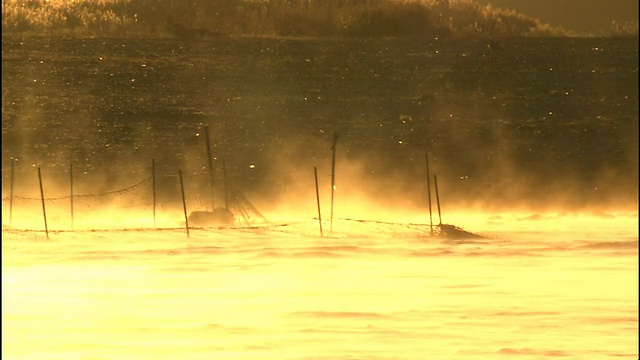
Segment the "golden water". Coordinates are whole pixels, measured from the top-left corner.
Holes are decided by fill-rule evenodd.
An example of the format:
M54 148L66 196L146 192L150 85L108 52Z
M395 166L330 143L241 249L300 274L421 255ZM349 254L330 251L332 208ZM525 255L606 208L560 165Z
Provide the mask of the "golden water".
M638 247L637 214L620 213L609 216L545 214L531 218L515 214L450 215L456 224L487 236L477 241L451 241L394 231L392 227L336 220L334 232L319 236L314 220L260 230L192 230L188 239L183 229L158 231L140 230L53 232L47 241L42 232L3 231L2 272L2 357L8 359L499 359L638 359Z

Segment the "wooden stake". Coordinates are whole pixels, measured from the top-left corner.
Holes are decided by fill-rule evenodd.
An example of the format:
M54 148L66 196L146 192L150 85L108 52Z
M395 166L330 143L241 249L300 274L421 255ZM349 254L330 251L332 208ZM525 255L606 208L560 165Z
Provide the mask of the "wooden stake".
M323 236L322 224L321 215L320 201L319 190L317 173L317 169L315 166L314 168L315 184L316 191L317 205L318 211L318 215L320 234L322 238Z
M430 181L430 177L429 158L428 153L426 153L425 156L426 160L427 182L428 204L429 208L430 228L431 233L433 233L433 228L432 209L431 188Z
M13 195L14 185L14 166L15 160L12 156L11 161L11 170L10 189L9 210L10 217L9 222L9 226L13 225L12 224Z
M156 159L152 158L152 206L153 220L153 224L154 228L158 228L156 226L156 200L157 202L156 195L156 177L155 160Z
M332 148L332 156L331 179L331 198L330 221L330 232L332 232L333 217L334 211L334 201L335 181L335 177L336 147L338 136L338 134L334 132Z
M40 167L38 167L38 174L40 189L42 206L43 214L45 229L46 238L49 239L48 229L46 213L45 202L42 180L41 171Z
M179 170L179 175L180 183L182 198L184 215L185 221L186 233L188 238L190 237L189 228L188 218L187 211L185 194L184 189L183 179L181 170Z
M70 164L69 172L70 176L70 205L71 225L71 229L75 228L74 227L74 194L73 169L73 165L71 162Z
M204 128L206 145L207 150L208 166L209 177L210 185L210 192L212 211L215 209L215 200L214 181L213 160L211 146L210 142L209 129L208 124L205 124Z
M441 226L442 224L441 211L439 195L438 189L437 178L435 174L434 175L434 180L435 188L437 203L439 218L439 225Z

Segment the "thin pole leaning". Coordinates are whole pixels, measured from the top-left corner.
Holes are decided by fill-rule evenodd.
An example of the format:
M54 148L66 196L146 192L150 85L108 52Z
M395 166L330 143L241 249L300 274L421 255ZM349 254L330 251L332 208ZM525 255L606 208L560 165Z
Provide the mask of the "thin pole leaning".
M441 211L439 195L437 180L437 178L435 174L434 173L433 179L434 177L434 181L436 196L438 210L439 220L439 225L442 226L442 222Z
M315 187L316 191L316 195L318 212L318 217L320 233L321 237L323 237L323 233L321 215L320 201L319 190L317 173L317 169L318 168L314 167Z
M331 179L331 198L330 221L330 232L332 232L332 228L334 211L334 201L335 181L335 177L336 147L338 136L338 134L334 132L333 138L332 151L332 156Z
M157 228L156 223L156 177L155 160L156 159L152 158L152 206L153 220L153 224L154 228Z
M205 124L204 127L205 139L207 151L208 167L209 178L210 186L210 192L212 211L215 209L214 177L213 166L213 158L211 148L209 130L208 124Z
M41 171L40 167L38 167L38 174L40 190L42 206L43 215L44 221L46 238L49 239L48 229L46 213L45 202L42 180Z
M12 224L13 203L13 199L14 181L14 167L15 161L13 157L11 159L11 171L10 188L9 209L9 226L13 225Z
M71 162L70 164L69 172L70 176L70 207L71 225L71 229L75 228L74 227L74 184L73 169L73 165Z
M180 184L182 199L185 222L186 232L188 238L190 237L189 228L188 218L187 211L185 195L184 188L182 173L180 169L178 170L179 174Z
M428 153L425 154L426 162L427 182L428 204L429 208L430 228L431 233L433 233L433 224L432 209L431 188L430 181L430 177L429 158Z

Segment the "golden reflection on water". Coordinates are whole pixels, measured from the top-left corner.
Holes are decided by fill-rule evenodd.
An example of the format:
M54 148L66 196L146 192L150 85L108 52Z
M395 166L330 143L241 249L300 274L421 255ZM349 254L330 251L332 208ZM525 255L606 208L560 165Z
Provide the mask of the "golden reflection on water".
M517 214L483 215L458 213L450 215L457 225L493 235L479 242L455 243L421 237L395 237L374 232L388 228L363 224L357 231L372 230L358 236L300 236L295 233L268 233L194 230L189 240L180 229L159 232L133 231L53 233L48 242L39 233L27 235L3 231L2 307L3 357L14 359L167 359L182 358L307 359L311 358L412 359L512 358L531 359L558 357L599 359L614 358L637 358L638 308L637 217L545 214L533 217ZM336 222L341 235L349 225ZM303 224L313 232L315 223Z

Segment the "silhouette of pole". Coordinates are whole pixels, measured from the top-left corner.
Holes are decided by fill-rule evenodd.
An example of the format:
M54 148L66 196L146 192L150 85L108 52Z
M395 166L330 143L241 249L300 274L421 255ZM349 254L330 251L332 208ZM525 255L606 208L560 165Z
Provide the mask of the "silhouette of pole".
M45 200L44 196L42 180L41 171L40 167L38 167L38 174L40 190L42 207L44 222L46 238L49 239L48 230L47 219L46 215Z
M11 171L10 188L9 209L9 226L13 225L12 224L13 201L14 180L14 167L15 161L13 157L11 159Z
M338 136L338 134L334 132L332 148L332 156L331 179L331 199L330 222L330 232L332 232L332 228L334 211L334 202L335 180L335 173L336 151L336 147Z
M74 227L74 188L73 169L73 165L71 162L69 170L70 176L70 205L71 225L71 229L75 228Z
M430 181L430 177L429 158L428 153L426 153L425 156L426 162L427 182L428 204L429 210L430 226L430 230L432 234L433 232L433 228L432 209L431 188Z
M156 159L152 158L152 165L151 169L152 173L152 205L153 221L153 225L155 229L156 227L156 175L155 160Z
M441 226L442 224L441 211L439 195L437 180L437 178L435 174L434 173L433 179L434 177L434 181L436 196L438 210L439 220L439 225Z
M183 207L184 216L185 220L186 233L188 238L190 237L189 228L188 218L187 211L185 194L184 189L183 179L181 170L179 168L179 175L181 191Z
M205 138L207 151L208 163L208 169L210 185L210 196L211 198L212 212L215 208L214 185L213 160L210 141L209 130L208 124L205 124L204 127Z
M317 173L317 169L315 166L314 169L315 184L316 192L317 203L318 213L318 217L320 233L321 237L323 237L322 223L321 216L320 200L319 191L318 180Z

